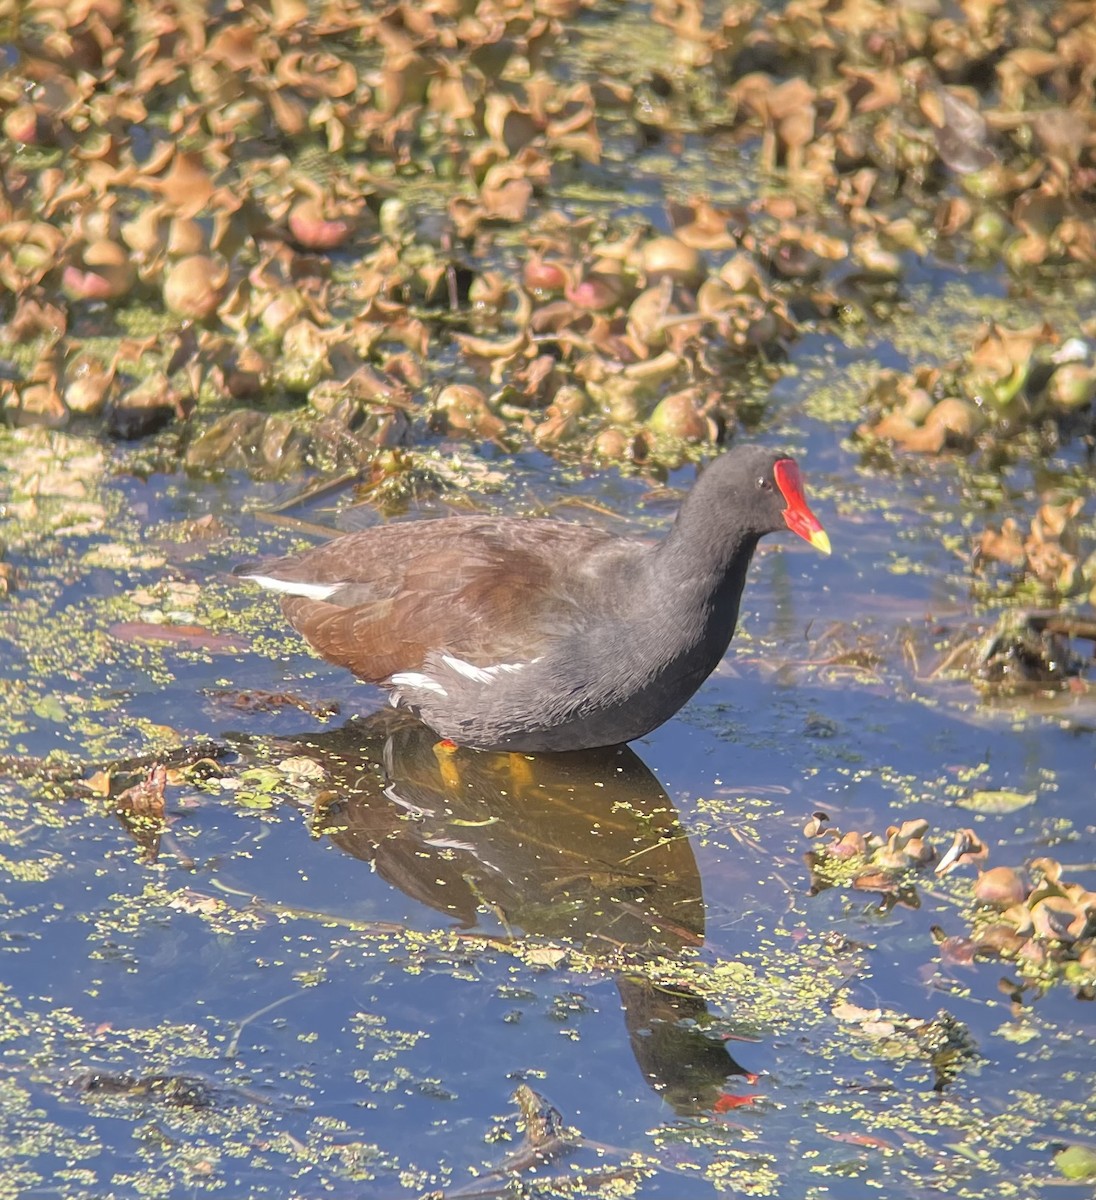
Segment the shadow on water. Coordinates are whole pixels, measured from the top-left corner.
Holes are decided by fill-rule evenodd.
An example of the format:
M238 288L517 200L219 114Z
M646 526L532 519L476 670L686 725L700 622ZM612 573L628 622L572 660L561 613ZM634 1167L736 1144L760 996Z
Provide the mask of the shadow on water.
M637 970L645 961L704 945L705 912L700 871L675 806L656 777L630 747L538 756L466 750L438 742L436 733L409 716L390 709L349 721L335 732L273 739L231 738L242 758L268 759L270 752L314 761L324 770L324 788L315 801L313 832L328 839L408 896L471 930L491 915L508 935L568 939L610 966L619 993L632 1051L646 1082L680 1114L722 1109L734 1102L722 1090L729 1076L748 1075L718 1039L704 1032L708 1017L705 1001L682 987L661 987Z

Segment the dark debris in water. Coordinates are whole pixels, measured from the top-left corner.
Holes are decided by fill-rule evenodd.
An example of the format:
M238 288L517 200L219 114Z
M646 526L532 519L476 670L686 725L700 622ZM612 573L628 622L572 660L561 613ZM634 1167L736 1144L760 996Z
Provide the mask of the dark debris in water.
M198 1076L157 1074L135 1075L95 1071L74 1077L69 1085L89 1096L107 1096L138 1100L146 1100L174 1107L200 1110L214 1108L219 1102L219 1089Z
M957 1082L966 1066L973 1065L981 1057L971 1031L951 1013L941 1010L929 1020L911 1020L879 1008L867 1009L846 1002L835 1007L834 1015L837 1019L853 1028L859 1038L886 1046L889 1055L900 1058L926 1060L932 1069L934 1091L941 1092Z
M969 680L986 698L993 699L1057 693L1066 690L1081 693L1089 689L1088 675L1096 658L1096 620L1086 615L1066 612L1010 611L1003 612L991 630L971 635L963 631L932 672L934 677L961 676Z

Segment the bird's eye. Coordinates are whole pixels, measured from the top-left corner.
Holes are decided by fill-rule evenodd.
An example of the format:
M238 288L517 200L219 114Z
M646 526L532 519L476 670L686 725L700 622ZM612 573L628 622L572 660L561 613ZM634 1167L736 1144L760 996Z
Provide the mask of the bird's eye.
M772 491L773 486L771 481L765 477L760 477L757 481L757 486L761 489L767 491Z

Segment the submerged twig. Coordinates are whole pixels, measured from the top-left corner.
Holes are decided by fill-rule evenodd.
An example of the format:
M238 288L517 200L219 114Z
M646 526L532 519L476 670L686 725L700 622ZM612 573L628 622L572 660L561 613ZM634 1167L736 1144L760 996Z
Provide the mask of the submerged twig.
M356 470L343 473L334 477L320 479L302 491L282 501L264 509L254 511L256 519L265 520L297 505L302 504L334 491L339 490L358 479L360 473Z
M329 540L337 535L339 531L328 526L301 518L294 517L277 512L261 512L256 514L256 520L263 523L289 529L299 533L313 535Z
M545 1194L591 1194L594 1189L617 1180L629 1180L638 1178L651 1169L645 1166L623 1166L603 1168L571 1175L560 1175L553 1177L537 1177L537 1189ZM512 1195L513 1178L500 1178L497 1183L487 1186L468 1185L455 1191L442 1190L426 1193L420 1200L490 1200L494 1197Z
M307 989L302 989L286 995L256 1010L245 1017L237 1024L235 1031L226 1049L226 1057L235 1058L243 1031L249 1024L293 999L299 998Z
M929 680L936 679L949 670L980 641L981 637L973 637L964 640L953 648L935 668L925 678Z

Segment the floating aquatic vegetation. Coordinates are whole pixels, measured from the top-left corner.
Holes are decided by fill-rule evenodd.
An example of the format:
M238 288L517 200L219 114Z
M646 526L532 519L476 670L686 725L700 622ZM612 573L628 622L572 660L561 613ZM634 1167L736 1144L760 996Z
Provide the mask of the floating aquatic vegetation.
M60 340L63 360L80 358L87 328L108 336L139 315L164 358L182 329L203 329L173 369L224 386L226 402L287 402L327 380L346 381L364 361L415 389L402 438L534 439L554 453L678 461L677 439L644 428L661 396L588 404L582 419L526 419L601 370L611 377L670 351L677 365L666 391L703 388L699 417L678 413L684 443L717 441L737 415L723 382L740 359L775 359L810 321L878 316L900 301L907 260L956 242L958 253L998 257L1024 278L1046 267L1087 272L1096 260L1091 180L1096 169L1096 122L1091 95L1096 19L1082 3L1010 21L1013 5L908 14L859 4L763 6L744 0L714 14L693 3L654 6L658 37L634 57L603 38L617 17L586 21L587 0L506 6L328 5L321 17L295 2L266 9L196 6L155 16L144 6L39 3L25 6L0 86L0 151L5 167L0 246L2 345ZM951 380L921 380L865 427L910 450L965 449L1002 428L1089 411L1096 382L1089 353L1046 366L1046 345L1017 346L991 332ZM661 228L636 220L620 229L556 206L555 187L605 162L609 138L647 144L687 132L759 141L759 165L795 188L731 207L701 195L670 200ZM8 419L54 427L115 412L112 382L72 386L45 365L4 385ZM448 386L482 386L526 392L526 413L506 409L511 396L485 396L500 422L437 422L434 398ZM205 404L174 414L206 428L227 410ZM147 436L158 423L131 420L123 436ZM226 362L258 358L262 366L223 373ZM464 362L455 369L449 349L456 333ZM308 410L290 418L307 438Z
M941 952L953 959L1004 959L1015 963L1023 978L1040 989L1062 981L1072 987L1080 998L1096 999L1096 895L1078 883L1063 879L1064 869L1054 858L1038 857L1023 871L1004 866L980 872L971 889L975 906L971 920L971 933L965 938L948 938L940 931ZM946 857L940 866L951 868Z
M857 430L860 439L881 439L907 451L937 454L946 449L968 452L978 446L1011 441L1020 430L1044 420L1053 422L1066 437L1082 411L1089 410L1096 393L1096 365L1090 344L1079 336L1065 340L1048 324L1015 331L990 322L977 335L968 354L961 359L938 366L917 366L909 374L881 371L865 402L870 417Z
M1020 597L1048 604L1079 596L1096 601L1096 547L1082 534L1080 518L1085 503L1080 496L1055 502L1048 497L1039 507L1025 535L1015 518L1006 518L999 528L984 529L975 547L975 563L981 574L977 593L982 597ZM1001 578L1001 569L1008 572Z
M820 891L833 886L850 886L861 890L876 891L907 903L916 904L916 897L909 887L913 874L937 858L937 852L929 836L929 823L923 818L910 819L887 829L885 835L855 831L842 832L828 826L828 817L823 813L816 813L804 828L804 836L818 843L806 858L812 877L812 890Z
M944 956L953 961L969 961L978 957L1001 957L1016 961L1024 973L1043 986L1064 979L1084 997L1096 997L1096 895L1077 883L1063 881L1061 864L1045 856L1032 861L1026 873L1005 865L982 869L990 851L974 831L966 828L953 834L951 846L941 855L930 841L928 821L914 818L887 829L884 835L831 828L824 813L816 813L804 828L804 835L817 843L807 857L814 892L837 886L880 892L889 902L919 907L916 879L933 862L936 877L945 876L964 864L980 867L970 892L975 904L971 936L960 939L938 934ZM982 793L987 811L1011 811L1015 804L1004 801L1005 793ZM963 807L984 807L972 795Z

